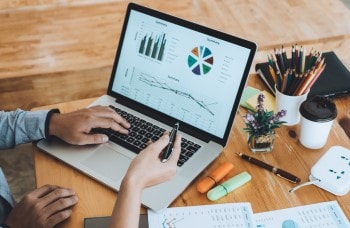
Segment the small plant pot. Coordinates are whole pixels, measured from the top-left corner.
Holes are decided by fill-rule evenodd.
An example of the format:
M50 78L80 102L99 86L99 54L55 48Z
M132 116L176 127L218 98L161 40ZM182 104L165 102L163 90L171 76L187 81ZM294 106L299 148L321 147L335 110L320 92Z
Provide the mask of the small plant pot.
M268 152L272 151L274 144L275 136L275 132L270 132L270 133L263 135L259 135L257 136L248 134L248 144L251 151L255 153Z

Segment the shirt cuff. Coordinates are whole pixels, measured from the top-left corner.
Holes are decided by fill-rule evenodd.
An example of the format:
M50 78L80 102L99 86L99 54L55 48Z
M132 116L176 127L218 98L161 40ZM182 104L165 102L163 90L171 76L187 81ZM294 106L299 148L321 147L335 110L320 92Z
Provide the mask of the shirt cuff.
M53 109L51 110L47 113L47 114L45 122L45 138L48 138L50 136L49 133L49 126L52 115L56 113L60 113L59 109Z

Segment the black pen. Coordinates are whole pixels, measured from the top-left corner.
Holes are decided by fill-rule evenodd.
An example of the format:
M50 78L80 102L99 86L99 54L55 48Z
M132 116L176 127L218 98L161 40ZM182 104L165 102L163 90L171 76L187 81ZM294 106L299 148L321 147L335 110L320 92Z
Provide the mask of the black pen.
M301 179L283 170L276 167L274 167L264 162L249 156L245 155L242 153L236 154L242 158L242 159L246 160L251 163L268 170L276 175L293 183L298 183L302 180Z
M177 121L174 126L170 133L169 138L169 142L167 146L163 151L162 158L161 157L161 162L165 162L168 161L168 160L171 155L173 150L173 146L175 141L176 135L179 128L179 124Z

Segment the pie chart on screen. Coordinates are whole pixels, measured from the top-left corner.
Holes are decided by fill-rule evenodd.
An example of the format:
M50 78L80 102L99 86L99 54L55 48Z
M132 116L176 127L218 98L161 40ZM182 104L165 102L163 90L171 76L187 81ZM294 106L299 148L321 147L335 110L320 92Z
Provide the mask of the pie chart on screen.
M214 58L212 53L210 49L204 46L197 46L192 49L190 54L188 56L188 65L191 71L195 74L200 76L209 73L213 66L214 62Z

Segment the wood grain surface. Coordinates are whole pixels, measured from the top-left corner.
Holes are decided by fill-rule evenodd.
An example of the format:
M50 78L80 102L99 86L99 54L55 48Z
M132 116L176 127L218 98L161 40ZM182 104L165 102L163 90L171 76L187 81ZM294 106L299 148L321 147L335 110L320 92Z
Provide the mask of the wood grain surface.
M124 17L126 7L129 1L121 0L10 0L0 2L0 109L13 110L17 108L30 109L34 107L79 99L94 97L105 93ZM278 1L270 0L261 1L257 0L250 1L226 0L183 0L179 1L137 0L135 2L224 32L242 37L256 42L260 48L254 62L266 61L266 52L282 45L290 46L296 43L303 45L314 46L321 51L335 50L345 64L350 68L350 55L348 51L350 47L350 10L339 0L321 0L317 1L299 0Z
M327 201L337 200L349 220L350 216L350 193L343 196L336 196L324 190L313 185L302 188L291 194L289 190L296 185L276 176L270 172L240 159L236 154L241 152L287 171L301 178L302 183L307 181L311 168L329 148L335 145L350 148L350 140L338 122L339 118L349 115L350 96L336 99L337 109L339 114L332 127L327 143L323 148L315 150L306 149L299 143L299 125L291 126L283 126L277 130L273 152L258 154L252 153L248 147L246 133L242 130L244 123L241 117L247 111L241 107L237 113L228 143L219 157L202 172L169 207L216 204L236 202L250 202L254 213L280 209ZM85 175L44 153L34 146L34 156L37 187L48 183L68 187L75 190L79 198L79 203L73 209L72 217L61 225L61 227L82 227L83 219L87 217L104 216L110 216L115 201L117 197L117 193ZM227 160L234 164L234 169L228 173L222 181L224 181L237 174L246 171L252 176L252 180L229 194L214 202L207 199L206 195L196 191L196 184ZM83 107L92 102L93 99L82 100L41 107L39 109L46 109L57 107L63 112L69 112ZM257 75L253 74L249 76L248 85L253 86L262 90L267 88L259 82ZM139 212L145 213L146 209L142 207Z

